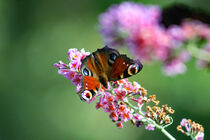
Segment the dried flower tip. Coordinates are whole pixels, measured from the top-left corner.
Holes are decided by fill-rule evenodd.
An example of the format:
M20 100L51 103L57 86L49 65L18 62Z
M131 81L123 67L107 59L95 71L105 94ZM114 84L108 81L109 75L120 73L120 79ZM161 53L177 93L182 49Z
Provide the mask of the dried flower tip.
M154 105L158 105L160 101L158 100L152 102L156 104Z
M166 114L165 112L160 112L159 115L160 120L163 120L165 118Z
M202 133L204 130L203 126L201 125L200 124L200 128L199 128Z
M146 108L149 112L153 112L152 108L149 106L146 107Z
M150 118L150 114L148 112L147 114L146 112L145 117Z
M168 124L171 122L170 118L168 117L165 118L165 123Z
M189 119L188 118L187 123L191 124L191 120Z
M154 106L153 105L153 109L156 113L158 109L159 111L160 109L160 107Z
M156 99L156 95L151 95L148 97L153 103Z
M167 103L166 105L162 105L163 110L164 112L168 111L168 108Z
M142 91L142 96L146 96L147 94L147 93L146 89L142 88L139 88L140 91Z
M178 125L177 128L178 131L180 131L185 134L185 131L183 130L181 125Z
M144 97L142 100L142 102L147 103L148 101L147 97Z
M171 114L172 114L176 111L174 110L170 107L169 106L168 112Z

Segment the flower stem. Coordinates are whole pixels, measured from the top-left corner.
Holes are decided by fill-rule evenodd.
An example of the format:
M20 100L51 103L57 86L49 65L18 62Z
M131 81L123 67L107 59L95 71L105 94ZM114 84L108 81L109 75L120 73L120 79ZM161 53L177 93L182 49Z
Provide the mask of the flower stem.
M171 140L176 140L174 137L163 128L161 130L162 134L163 133Z

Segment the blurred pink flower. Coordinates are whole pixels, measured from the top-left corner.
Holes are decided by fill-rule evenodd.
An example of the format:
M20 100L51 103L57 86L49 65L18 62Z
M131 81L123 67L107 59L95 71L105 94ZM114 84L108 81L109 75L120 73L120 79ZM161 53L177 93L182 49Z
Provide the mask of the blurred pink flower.
M105 12L99 16L100 31L103 37L105 43L114 47L121 46L127 46L128 50L136 57L142 61L146 63L151 63L155 61L160 61L163 65L163 73L168 76L174 76L179 74L183 74L187 69L185 63L191 59L191 54L188 49L185 45L193 40L199 40L203 39L210 43L210 28L208 25L196 20L185 20L179 25L172 25L165 29L160 23L161 15L161 10L158 6L150 5L144 5L139 3L129 2L123 2L117 5L113 5ZM197 64L200 68L209 67L209 62L201 60L197 60Z
M163 69L162 69L165 74L169 76L174 76L178 74L182 74L186 71L186 67L185 65L181 60L177 59L174 59L170 61L163 66Z

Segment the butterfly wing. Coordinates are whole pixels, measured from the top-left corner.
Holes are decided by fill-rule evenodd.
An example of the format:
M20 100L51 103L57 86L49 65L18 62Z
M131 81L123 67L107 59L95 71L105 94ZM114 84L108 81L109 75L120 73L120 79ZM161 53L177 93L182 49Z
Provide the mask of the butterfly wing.
M121 55L117 50L110 48L106 46L102 50L101 48L101 52L104 52L106 54L107 58L102 60L107 60L102 62L107 63L108 63L108 67L109 66L106 70L107 75L108 77L108 81L114 81L119 80L125 78L127 78L133 75L138 73L143 67L143 66L139 60L134 60L129 58L125 55Z
M90 100L97 92L99 89L100 85L99 81L95 78L90 76L84 76L81 81L82 82L82 86L80 91L78 93L80 97L81 100L86 101Z

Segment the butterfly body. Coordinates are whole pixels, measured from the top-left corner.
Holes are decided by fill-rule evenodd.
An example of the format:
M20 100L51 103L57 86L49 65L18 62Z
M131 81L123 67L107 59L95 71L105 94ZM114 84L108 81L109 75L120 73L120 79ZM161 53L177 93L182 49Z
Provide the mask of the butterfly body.
M101 86L105 88L107 88L108 81L114 81L129 77L139 72L143 67L139 60L133 60L129 58L125 55L121 55L117 50L105 46L104 48L100 49L99 49L88 56L87 56L82 60L82 64L80 69L83 75L82 82L82 87L79 93L81 99L86 101L93 97Z

